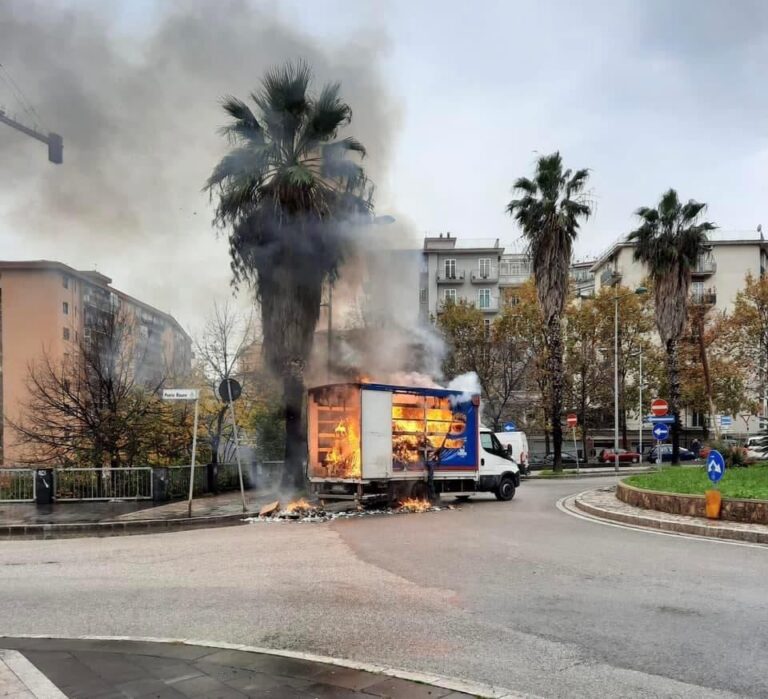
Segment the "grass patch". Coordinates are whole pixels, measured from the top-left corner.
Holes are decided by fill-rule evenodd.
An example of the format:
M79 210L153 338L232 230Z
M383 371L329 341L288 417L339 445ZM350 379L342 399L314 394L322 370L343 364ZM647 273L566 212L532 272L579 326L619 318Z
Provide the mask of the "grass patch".
M706 467L665 467L663 470L651 473L634 475L624 480L629 485L650 490L686 494L701 494L714 487L706 475ZM761 464L742 468L728 468L718 485L723 497L754 499L768 499L768 464Z

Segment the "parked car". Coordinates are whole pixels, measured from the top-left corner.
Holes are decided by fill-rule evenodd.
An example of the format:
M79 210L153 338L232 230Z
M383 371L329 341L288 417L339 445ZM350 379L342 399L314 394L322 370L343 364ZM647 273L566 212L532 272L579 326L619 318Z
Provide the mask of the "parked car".
M585 460L580 458L577 462L576 456L571 452L565 451L561 451L561 457L562 463L567 464L584 464ZM548 452L543 459L543 463L551 465L554 460L554 453Z
M765 444L766 440L764 436L759 436L755 437L748 437L746 444L746 458L750 460L768 460L768 450Z
M659 453L661 456L661 462L672 462L672 444L665 444L658 447L652 447L648 453L648 461L651 463L659 463ZM690 461L696 458L693 452L683 447L679 447L679 457L680 461Z
M639 463L641 459L640 453L631 450L619 449L618 452L618 459L620 463ZM605 449L600 452L599 461L603 463L615 463L615 453L613 449Z

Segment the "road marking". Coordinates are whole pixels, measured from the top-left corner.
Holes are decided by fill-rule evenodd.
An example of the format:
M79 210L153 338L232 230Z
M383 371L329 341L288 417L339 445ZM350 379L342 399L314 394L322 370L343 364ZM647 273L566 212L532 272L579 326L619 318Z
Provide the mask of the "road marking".
M69 636L37 634L0 634L0 638L71 640L120 641L166 644L180 644L218 649L243 651L296 659L354 669L375 674L379 674L420 683L488 699L541 699L534 695L517 693L507 688L422 672L404 670L376 664L302 652L259 647L241 644L180 638L164 638L133 636L113 636L91 635ZM50 699L68 699L61 693L57 695L50 695ZM41 695L45 699L49 699L48 695Z
M556 502L557 509L566 514L586 521L606 526L624 529L628 529L649 534L688 539L705 542L753 548L766 549L768 545L756 543L724 539L680 532L666 531L643 526L602 519L579 510L570 509L566 503L589 491L583 491L577 494L565 496Z
M59 690L46 676L19 651L0 649L0 679L6 674L6 681L0 684L0 690L8 690L8 696L31 697L35 699L67 699L66 695ZM10 674L1 672L5 667Z

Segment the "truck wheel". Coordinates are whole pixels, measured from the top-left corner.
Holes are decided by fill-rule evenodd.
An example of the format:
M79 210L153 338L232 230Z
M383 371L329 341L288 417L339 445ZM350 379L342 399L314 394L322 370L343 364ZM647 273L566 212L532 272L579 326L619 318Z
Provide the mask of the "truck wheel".
M508 476L501 477L501 479L494 493L497 499L503 501L509 501L514 497L515 491L515 486L512 478Z

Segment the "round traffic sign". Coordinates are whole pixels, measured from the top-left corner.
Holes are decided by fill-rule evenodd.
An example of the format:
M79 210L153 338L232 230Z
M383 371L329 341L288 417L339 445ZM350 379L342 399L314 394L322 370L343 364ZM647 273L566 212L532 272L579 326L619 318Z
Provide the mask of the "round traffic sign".
M219 384L218 391L219 395L223 401L228 402L236 400L241 396L242 388L239 382L232 378L226 378Z
M668 405L667 401L663 399L657 398L652 401L651 406L651 411L653 415L658 417L666 415L668 411Z
M667 425L662 423L658 423L654 425L652 432L655 439L659 441L662 441L667 439L669 435L669 429Z
M576 427L578 423L578 419L576 413L571 413L566 416L566 422L567 426L571 428Z
M723 476L725 471L725 461L721 453L716 450L711 450L707 458L707 473L709 480L716 484Z

